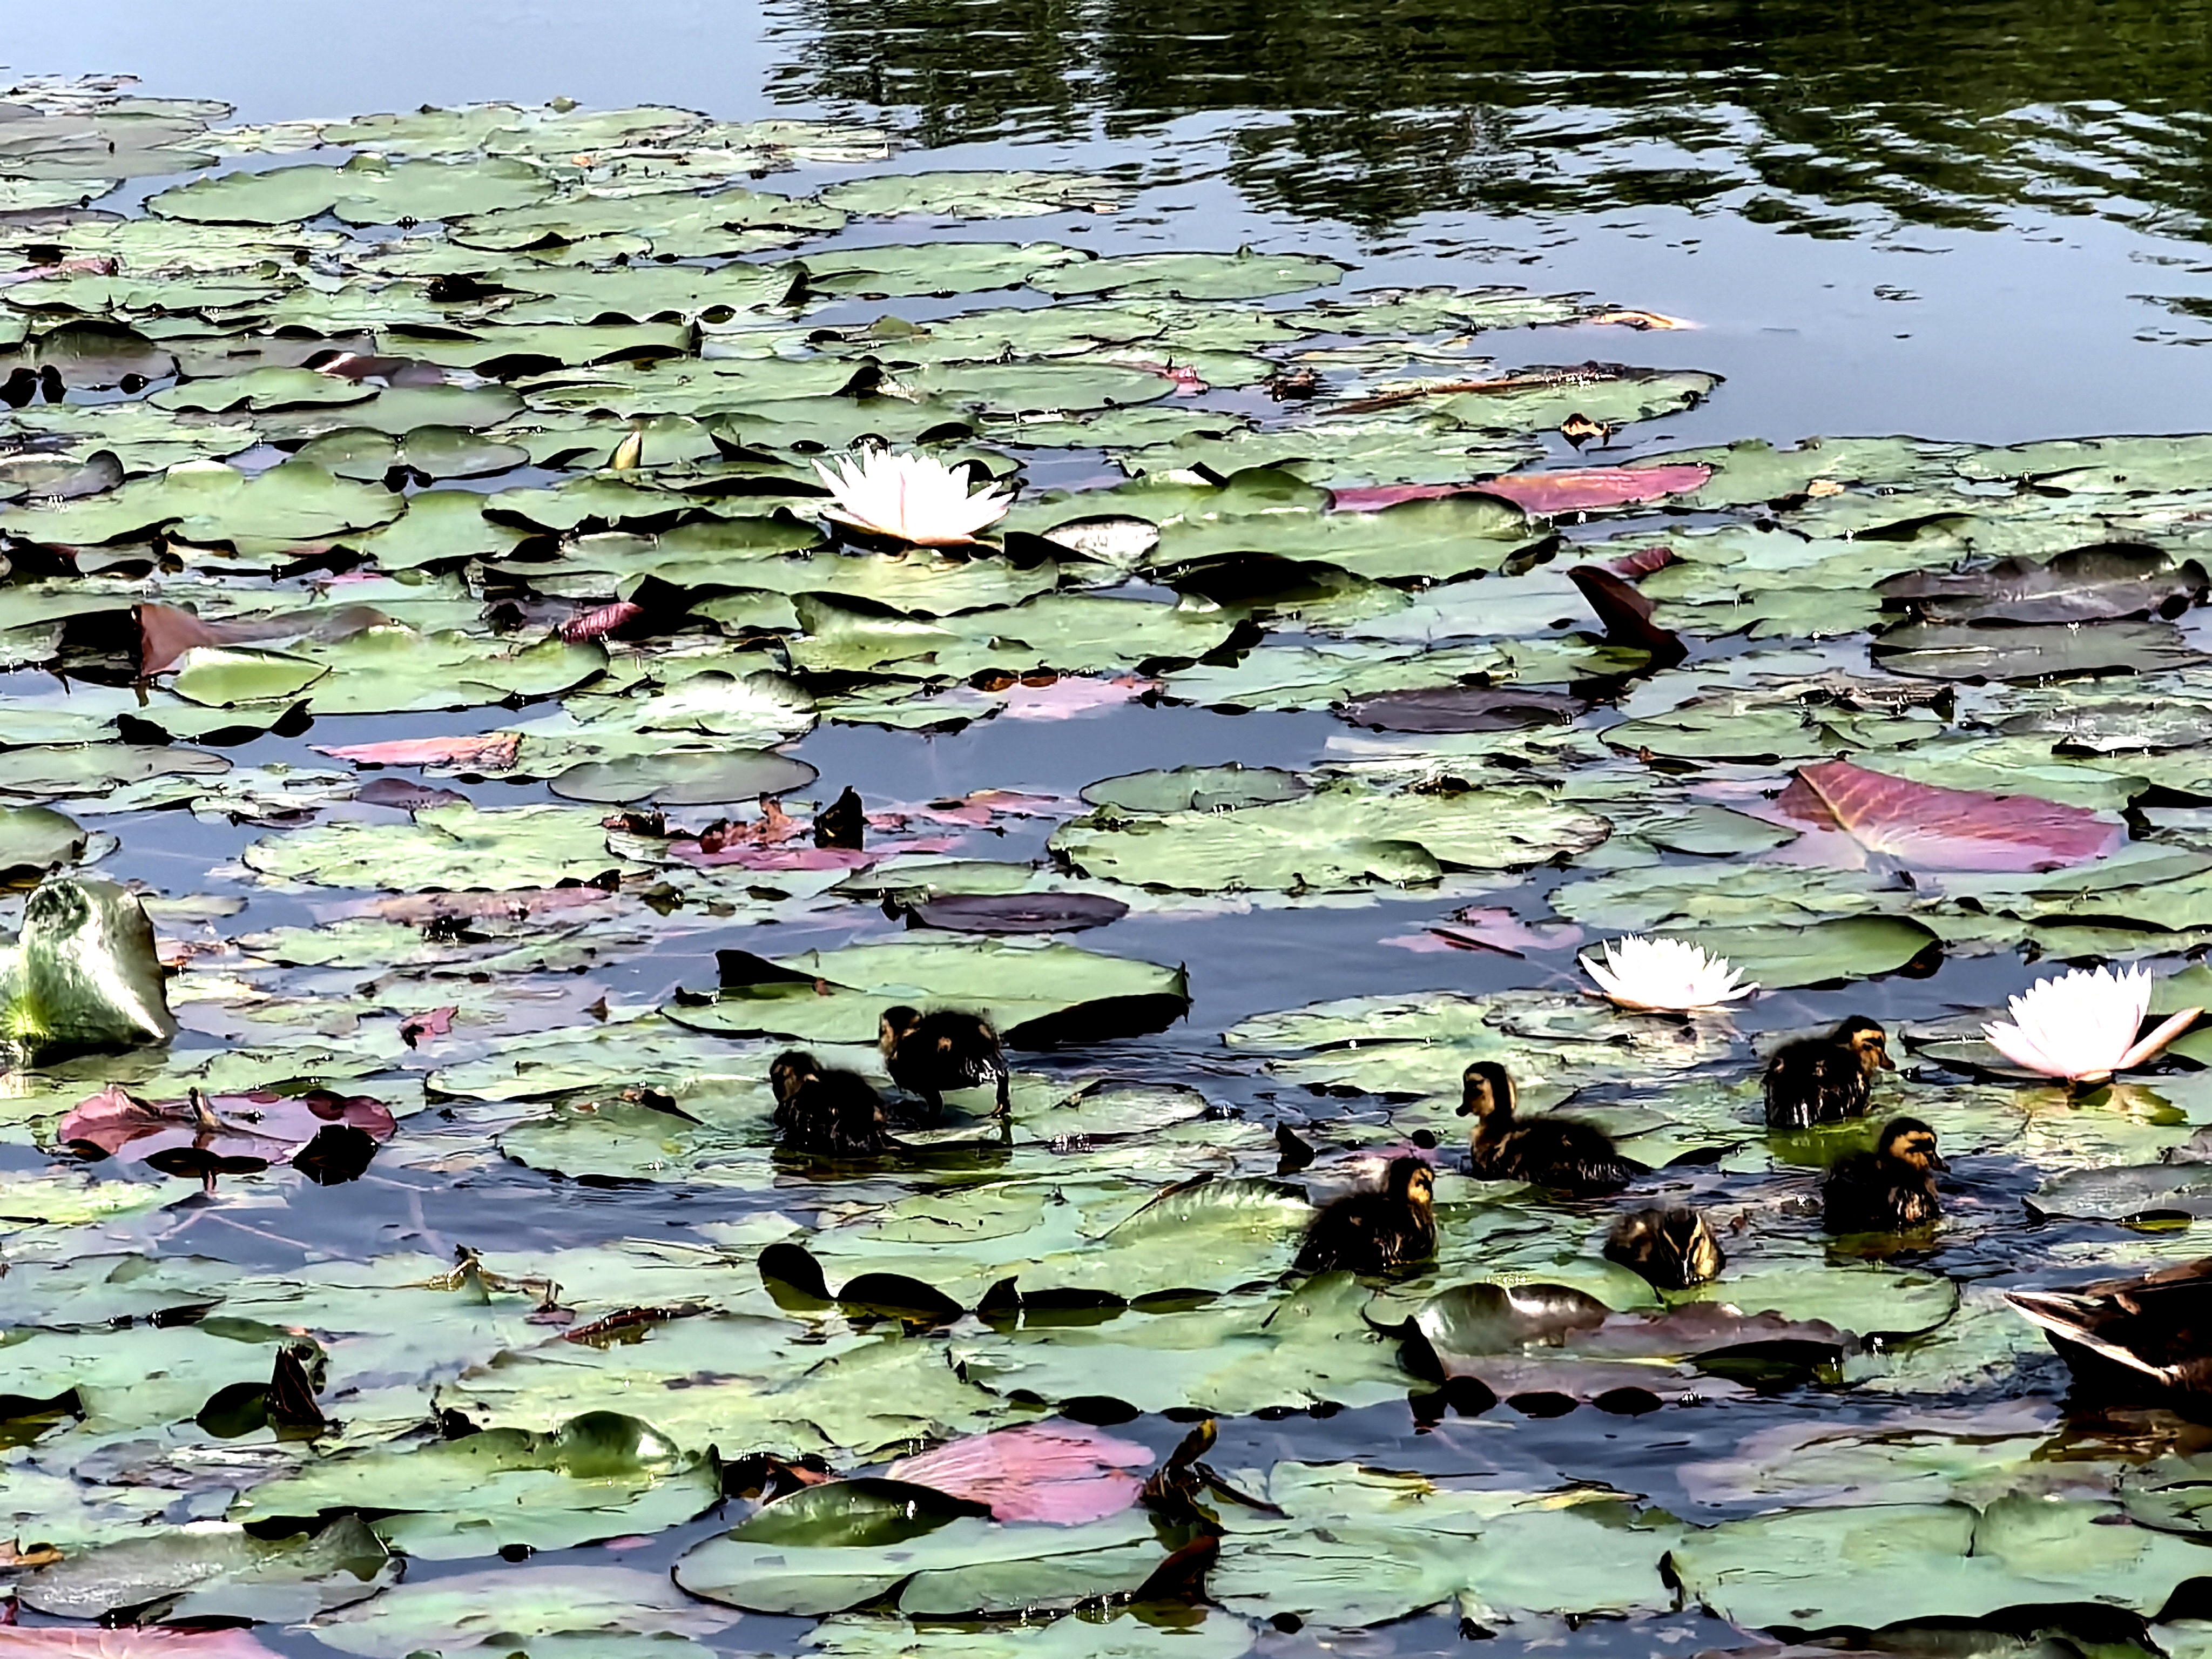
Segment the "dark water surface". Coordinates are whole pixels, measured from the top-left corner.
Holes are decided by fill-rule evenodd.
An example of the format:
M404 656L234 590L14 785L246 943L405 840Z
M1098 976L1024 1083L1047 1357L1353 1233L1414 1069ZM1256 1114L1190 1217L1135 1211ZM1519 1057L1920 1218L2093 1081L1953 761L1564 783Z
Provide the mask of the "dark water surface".
M387 0L375 6L251 0L13 7L0 46L11 75L133 71L152 94L225 97L257 121L493 99L693 106L732 119L789 113L882 122L917 143L890 169L1012 166L1119 171L1145 187L1112 221L1021 228L1112 251L1253 245L1334 254L1358 264L1359 286L1436 282L1589 291L1702 325L1605 343L1639 364L1717 370L1727 382L1702 409L1637 427L1620 456L1738 438L1899 432L1981 442L2212 426L2212 3L2026 0L1990 4L1438 3L1437 0L799 0L763 8L685 0ZM1551 969L1505 957L1418 954L1387 942L1442 916L1437 900L1412 897L1352 910L1265 910L1199 922L1131 919L1085 944L1191 968L1191 1022L1161 1039L1053 1061L1187 1076L1222 1071L1218 1032L1249 1012L1376 991L1543 983ZM905 800L994 787L1067 793L1114 771L1224 762L1310 766L1346 728L1330 716L1133 708L1063 723L988 722L953 738L825 726L798 748L830 785ZM1711 1410L1417 1424L1406 1407L1224 1426L1224 1467L1341 1455L1427 1471L1604 1480L1708 1520L1673 1480L1677 1464L1777 1421L1860 1411L1847 1397L1810 1395ZM204 1212L172 1244L277 1267L322 1251L532 1248L689 1226L711 1199L553 1182L520 1169L458 1191L417 1170L380 1171L279 1237ZM1751 1019L1770 1028L1865 1009L1889 1018L1984 1004L2029 976L2009 957L1947 967L1940 977L1769 999ZM228 885L204 874L263 832L167 814L158 838L125 824L113 870L178 893ZM696 933L688 951L623 968L614 988L638 1001L711 978L717 945L799 950L886 925L864 909L835 927ZM1645 1626L1508 1631L1493 1647L1647 1655L1736 1640L1727 1626L1690 1616ZM306 745L467 728L453 716L325 725L303 740L263 738L233 758L319 763ZM1433 1652L1462 1639L1454 1621L1430 1617L1332 1646L1350 1653ZM1224 1104L1326 1115L1340 1103L1274 1097L1252 1076L1219 1077ZM299 900L253 892L231 931L312 921ZM805 1626L760 1619L716 1639L737 1650L787 1647ZM624 1558L654 1565L715 1528L704 1521ZM1269 1632L1259 1651L1305 1658L1312 1638ZM1122 1431L1166 1448L1182 1428L1149 1420ZM489 784L467 789L486 805L538 796Z

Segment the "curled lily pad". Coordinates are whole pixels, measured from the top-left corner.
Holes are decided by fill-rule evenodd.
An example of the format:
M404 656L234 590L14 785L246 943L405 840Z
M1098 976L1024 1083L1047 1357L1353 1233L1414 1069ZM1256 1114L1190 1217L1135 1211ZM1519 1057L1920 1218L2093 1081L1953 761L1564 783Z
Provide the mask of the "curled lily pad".
M117 1049L167 1042L179 1029L167 1005L164 970L155 953L153 927L136 895L113 884L88 878L53 877L42 883L26 902L21 933L0 957L0 1014L7 1042L32 1056L76 1051Z
M1565 1285L1474 1284L1445 1291L1423 1304L1413 1322L1441 1377L1476 1377L1502 1396L1535 1392L1587 1398L1626 1388L1662 1398L1713 1391L1714 1385L1670 1363L1691 1359L1705 1373L1754 1376L1770 1382L1835 1366L1857 1346L1852 1335L1820 1321L1793 1321L1775 1314L1747 1315L1731 1305L1692 1304L1662 1314L1615 1313L1595 1298Z
M1952 573L1905 573L1878 584L1886 605L1941 623L1999 622L2024 624L2074 623L2149 615L2171 617L2202 601L2212 580L2194 560L2177 564L2159 548L2108 544L2074 550L2044 562L2017 557L1999 561L1982 569Z

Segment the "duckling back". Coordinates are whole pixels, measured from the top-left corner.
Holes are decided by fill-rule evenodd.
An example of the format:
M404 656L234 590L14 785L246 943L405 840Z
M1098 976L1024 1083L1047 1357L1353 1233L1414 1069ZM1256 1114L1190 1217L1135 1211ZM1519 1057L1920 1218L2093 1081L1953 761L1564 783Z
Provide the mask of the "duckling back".
M1431 1259L1436 1252L1437 1237L1432 1203L1432 1173L1421 1159L1403 1157L1391 1164L1385 1190L1353 1193L1332 1202L1314 1217L1294 1265L1295 1271L1313 1273L1340 1270L1365 1274L1389 1273Z
M1822 1183L1824 1226L1836 1233L1902 1231L1926 1225L1939 1218L1942 1208L1934 1171L1947 1167L1936 1153L1935 1133L1916 1119L1898 1119L1884 1128L1875 1151L1856 1152L1836 1163Z
M1581 1120L1546 1115L1517 1122L1486 1149L1479 1134L1474 1151L1477 1174L1492 1179L1517 1179L1573 1197L1596 1197L1620 1192L1646 1170L1646 1167L1622 1155L1605 1132Z
M792 1152L830 1158L863 1158L880 1155L891 1146L883 1100L865 1079L848 1071L823 1069L811 1054L794 1050L780 1057L771 1066L771 1084L779 1101L774 1116L781 1146Z
M879 1040L893 1082L940 1110L944 1092L978 1087L994 1087L1000 1111L1008 1107L1010 1074L998 1036L988 1021L975 1014L944 1010L924 1014L903 1006L885 1011L879 1023Z
M1772 1054L1762 1081L1765 1121L1771 1128L1802 1128L1863 1115L1871 1105L1871 1076L1876 1069L1895 1069L1887 1053L1886 1034L1879 1023L1855 1015L1828 1033L1785 1043Z

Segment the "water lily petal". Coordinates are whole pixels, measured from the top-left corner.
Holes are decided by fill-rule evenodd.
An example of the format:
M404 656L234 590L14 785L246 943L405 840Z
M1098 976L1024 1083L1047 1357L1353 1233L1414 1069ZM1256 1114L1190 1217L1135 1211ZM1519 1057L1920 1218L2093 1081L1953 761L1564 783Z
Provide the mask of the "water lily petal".
M2120 1070L2140 1066L2156 1057L2166 1046L2189 1029L2203 1012L2203 1009L2192 1007L2179 1012L2129 1048L2121 1057L2114 1069Z

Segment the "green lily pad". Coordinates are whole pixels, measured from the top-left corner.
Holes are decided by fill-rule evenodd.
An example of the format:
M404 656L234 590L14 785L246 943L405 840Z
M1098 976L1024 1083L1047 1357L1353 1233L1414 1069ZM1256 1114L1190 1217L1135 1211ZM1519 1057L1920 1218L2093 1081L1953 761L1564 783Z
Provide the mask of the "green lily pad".
M1348 785L1330 785L1301 799L1266 802L1229 811L1203 811L1135 817L1109 805L1055 832L1052 843L1078 870L1097 878L1193 891L1272 890L1293 892L1341 890L1377 882L1401 885L1432 884L1446 868L1493 869L1522 867L1597 845L1610 831L1605 820L1534 793L1393 794Z
M888 1594L899 1610L915 1616L1006 1613L1069 1606L1092 1595L1136 1589L1165 1555L1148 1518L1133 1513L1078 1526L1009 1525L923 1509L916 1492L888 1482L847 1482L813 1486L773 1504L728 1534L694 1547L675 1566L676 1582L692 1594L751 1611L821 1616L874 1601Z
M727 1623L727 1617L691 1601L662 1574L634 1568L564 1564L450 1576L398 1585L374 1601L314 1621L312 1632L323 1644L368 1659L408 1659L416 1654L507 1652L520 1648L562 1656L665 1654L667 1659L694 1659L699 1650L680 1638L708 1635Z
M2197 1576L2199 1553L2184 1540L2128 1523L2118 1504L2021 1494L2001 1498L1979 1510L1961 1503L1785 1510L1692 1534L1668 1557L1685 1592L1716 1614L1750 1626L1877 1630L1891 1625L1942 1619L1978 1620L2008 1607L2094 1601L2148 1613L2157 1612L2183 1580Z
M567 1548L611 1535L650 1532L688 1520L719 1498L719 1483L698 1460L682 1455L650 1426L614 1413L599 1413L574 1419L549 1437L505 1428L402 1450L372 1450L325 1461L249 1491L232 1510L233 1519L256 1522L350 1510L374 1515L372 1528L386 1543L418 1559L450 1559L490 1554L517 1545L536 1549Z
M984 1013L1008 1043L1019 1048L1162 1030L1183 1012L1189 997L1182 969L1089 952L1071 945L1036 939L946 937L895 940L806 953L768 965L775 971L702 1006L670 1005L666 1016L695 1030L732 1035L781 1035L813 1042L867 1043L874 1040L882 1008L902 1001L927 1008L951 1006Z
M818 775L815 769L805 763L766 750L736 749L669 750L572 767L550 781L551 792L565 799L617 804L676 805L741 802L806 787Z
M264 839L247 848L241 857L246 866L271 879L406 892L489 888L494 890L554 886L564 880L586 881L633 867L609 850L600 811L559 805L528 805L482 810L465 804L422 808L405 824L337 821Z

